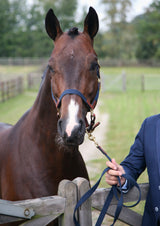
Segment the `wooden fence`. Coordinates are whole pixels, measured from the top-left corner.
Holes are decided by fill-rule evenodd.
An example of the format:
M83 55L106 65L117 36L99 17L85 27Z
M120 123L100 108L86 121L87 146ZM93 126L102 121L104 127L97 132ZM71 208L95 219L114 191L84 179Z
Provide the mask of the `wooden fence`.
M30 90L30 89L34 89L37 90L39 88L41 80L40 73L30 73L32 74L28 74L27 77L27 83L25 82L26 80L24 77L17 77L17 78L5 81L0 81L0 102L3 102L22 93L26 88Z
M135 91L141 91L143 92L149 90L160 90L160 76L158 75L133 75L127 74L123 71L122 74L114 76L103 74L103 71L101 74L102 93L104 91L120 91L125 92L130 90ZM0 102L4 101L19 94L23 92L24 89L35 90L37 91L39 89L41 80L41 75L40 77L41 72L35 72L27 75L27 82L25 77L18 77L18 78L2 82L0 82Z
M40 73L31 73L27 75L27 88L30 89L38 89L40 85L41 80Z
M6 81L4 81L0 82L0 102L2 102L8 100L8 99L17 95L23 92L23 79L22 77L18 77L18 78Z
M102 87L102 91L116 91L120 92L133 91L140 91L144 92L145 91L160 90L160 75L158 74L137 74L127 73L124 71L120 74L112 75L101 73Z
M0 81L0 102L3 102L22 93L23 92L25 88L30 89L36 89L36 91L39 87L41 79L40 75L37 73L31 73L33 74L28 74L27 79L27 88L26 85L25 78L23 77L17 77L17 78L5 81Z
M81 197L89 188L89 183L86 179L82 178L76 178L74 181L64 180L60 182L58 192L58 196L54 196L34 199L29 200L12 202L8 201L0 201L0 207L2 202L2 208L0 208L0 220L0 224L9 222L20 221L29 216L31 212L35 214L30 220L25 221L22 225L27 226L44 226L46 225L58 217L59 226L74 226L73 218L73 214L74 208L77 202ZM82 205L77 212L77 217L79 220L81 226L92 226L92 214L91 209L94 208L101 211L107 196L110 190L109 188L100 188L95 191L91 198ZM135 212L130 209L123 207L119 218L122 222L126 223L132 226L141 226L142 216ZM131 191L124 195L124 199L125 203L138 201L138 190L134 187ZM140 184L142 195L141 200L145 200L149 188L148 184ZM113 199L107 213L108 215L113 216L117 205L117 200ZM22 215L18 217L18 213L15 213L15 209L23 207L24 213L24 218ZM3 204L11 205L7 209L7 214L5 214L5 211L2 211L5 205ZM106 226L111 224L104 223Z
M13 57L15 58L8 57L10 58L5 57L7 58L3 57L3 59L1 56L0 61L0 65L42 65L47 63L48 62L48 58L33 58L29 57L21 58L23 57L19 58L17 58Z
M134 60L128 59L130 60L116 59L99 59L100 64L101 66L110 67L120 67L124 66L138 67L144 66L149 67L147 66L154 67L159 67L160 65L160 64L159 60L152 59L146 60L140 60L132 59ZM39 58L33 57L35 58L29 57L20 58L18 57L1 57L0 60L0 65L38 65L47 64L48 60L48 57L44 58Z

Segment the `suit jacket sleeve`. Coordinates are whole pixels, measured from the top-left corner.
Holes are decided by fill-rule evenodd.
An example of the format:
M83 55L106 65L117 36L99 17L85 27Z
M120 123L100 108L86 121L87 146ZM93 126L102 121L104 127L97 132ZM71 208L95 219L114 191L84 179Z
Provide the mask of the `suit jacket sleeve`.
M136 137L135 138L134 144L131 146L130 151L128 155L125 159L121 164L124 167L125 173L130 175L131 176L136 180L145 169L146 167L146 165L144 153L144 133L146 120L145 120L142 125Z

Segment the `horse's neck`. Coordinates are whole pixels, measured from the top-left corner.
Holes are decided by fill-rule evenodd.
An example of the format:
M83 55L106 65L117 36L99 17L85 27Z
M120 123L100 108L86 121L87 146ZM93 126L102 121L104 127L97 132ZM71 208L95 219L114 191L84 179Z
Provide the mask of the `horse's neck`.
M54 135L55 137L57 130L57 110L51 96L51 91L50 82L49 78L45 78L45 80L43 84L40 89L35 102L30 112L29 116L32 122L32 127L34 131L34 132L43 134L43 138L45 139L45 136Z

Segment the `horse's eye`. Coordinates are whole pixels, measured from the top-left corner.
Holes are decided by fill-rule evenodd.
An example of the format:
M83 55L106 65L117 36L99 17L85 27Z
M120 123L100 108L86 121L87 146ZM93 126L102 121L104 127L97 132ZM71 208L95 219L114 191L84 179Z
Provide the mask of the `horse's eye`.
M49 65L48 66L49 70L53 73L55 72L53 68Z
M96 69L99 68L99 66L97 62L93 62L92 64L91 62L90 71L98 70Z
M92 63L90 67L90 71L96 71L98 79L99 78L100 78L99 68L99 64L97 62L93 62L95 63Z

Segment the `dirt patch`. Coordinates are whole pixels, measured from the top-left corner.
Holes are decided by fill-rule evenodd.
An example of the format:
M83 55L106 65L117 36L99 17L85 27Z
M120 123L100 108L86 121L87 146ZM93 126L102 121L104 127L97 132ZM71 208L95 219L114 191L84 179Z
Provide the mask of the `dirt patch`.
M86 164L86 165L89 175L93 174L96 171L97 174L97 170L94 168L90 166L89 161L99 159L104 157L100 151L98 150L93 142L89 140L87 134L85 136L85 140L83 144L79 147L81 153ZM95 111L96 117L96 122L100 122L100 124L95 130L93 133L96 139L96 142L101 146L103 146L104 142L107 142L103 139L106 139L106 132L107 134L109 116L108 114L100 114L100 113L97 107Z

